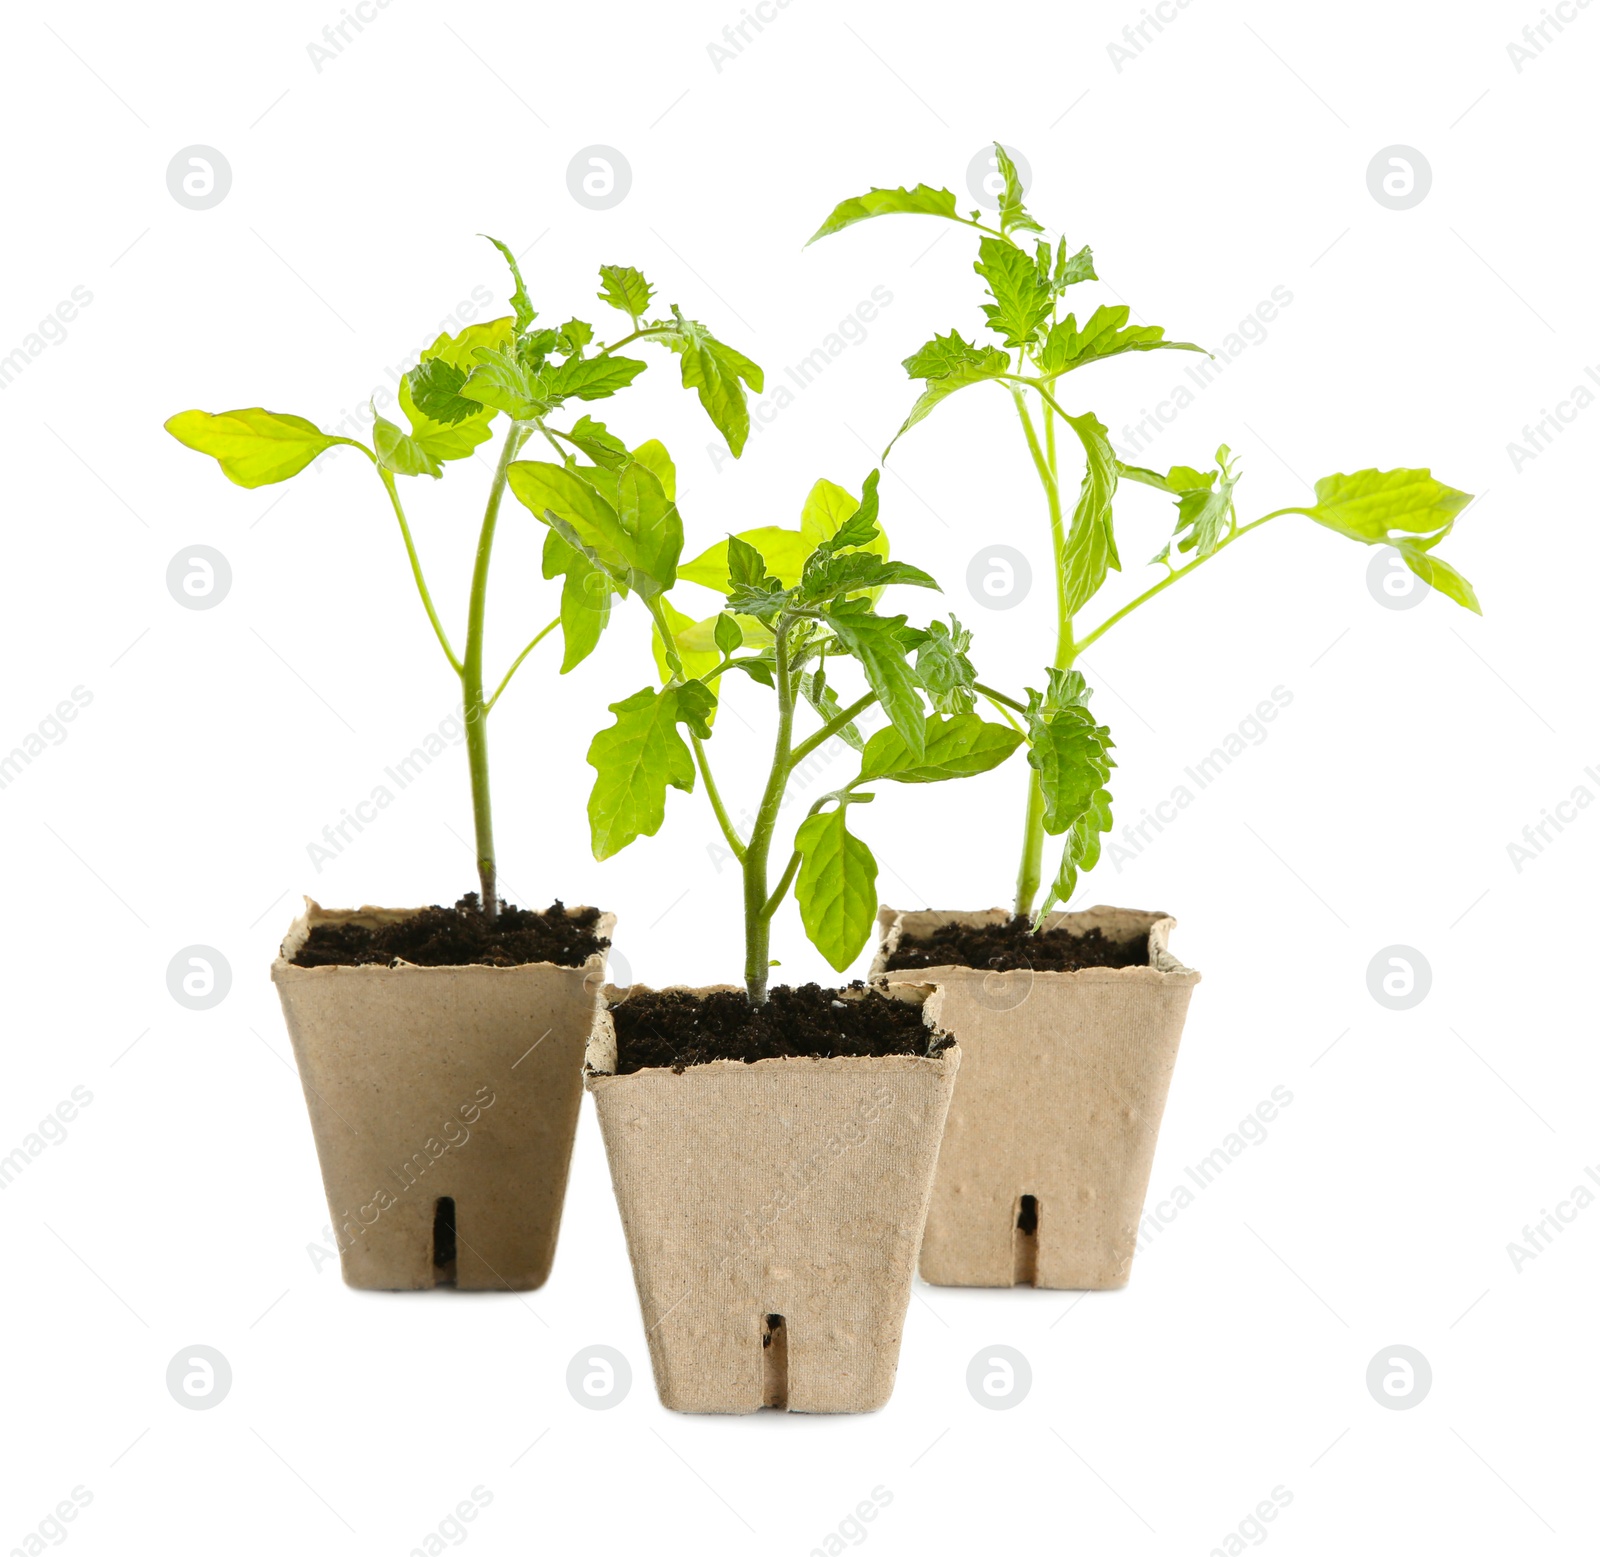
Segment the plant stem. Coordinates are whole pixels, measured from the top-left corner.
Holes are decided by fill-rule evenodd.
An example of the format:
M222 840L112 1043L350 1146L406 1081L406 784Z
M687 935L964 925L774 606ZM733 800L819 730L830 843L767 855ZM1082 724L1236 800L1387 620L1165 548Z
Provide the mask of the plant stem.
M701 738L690 731L690 741L708 798L719 826L736 859L742 863L746 857L746 845L739 837L722 800ZM659 598L649 598L645 601L671 666L681 675L683 668L675 637ZM709 682L726 669L730 661L726 657L723 662L700 679Z
M629 334L610 344L599 347L596 351L596 356L605 356L638 339L672 333L670 327L661 324L637 328Z
M1028 712L1027 705L985 684L973 682L973 691L1005 709L1009 709L1026 716Z
M422 571L412 535L396 487L393 473L383 466L376 466L378 473L389 496L402 533L415 583L437 638L453 670L459 677L464 669L455 654L436 611Z
M775 626L775 683L780 714L771 770L743 861L743 882L746 949L745 976L747 995L752 1005L764 1004L768 997L771 913L768 908L767 866L774 828L794 759L791 749L794 713L794 691L790 673L788 635L791 624L787 616L780 616Z
M520 653L507 671L493 694L489 697L485 706L485 712L492 710L504 690L521 664L537 645L556 628L562 624L559 615L541 629Z
M790 756L791 769L851 722L876 700L876 694L869 692L851 704L794 748Z
M460 668L474 816L476 852L483 914L493 921L499 912L490 789L487 735L488 704L484 697L483 670L484 630L490 561L498 516L510 465L528 430L513 420L501 450L482 521L471 586L465 651Z
M1053 666L1062 669L1070 668L1076 656L1072 618L1067 609L1067 581L1063 562L1066 536L1056 466L1053 414L1065 415L1046 392L1040 391L1045 401L1046 445L1042 449L1021 389L1012 390L1029 451L1046 496L1051 527L1052 557L1056 588L1057 630ZM1028 795L1014 909L1018 917L1030 917L1042 875L1044 828L1044 801L1038 773L1029 768Z
M1111 615L1077 644L1077 652L1081 653L1113 626L1140 606L1201 566L1244 535L1273 519L1291 513L1307 513L1305 508L1291 507L1275 511L1234 530L1206 557L1196 558L1182 567L1174 569L1163 579Z
M699 736L690 731L690 741L705 787L707 795L719 825L735 857L742 863L746 857L746 846L740 838L726 810L713 776L703 742Z

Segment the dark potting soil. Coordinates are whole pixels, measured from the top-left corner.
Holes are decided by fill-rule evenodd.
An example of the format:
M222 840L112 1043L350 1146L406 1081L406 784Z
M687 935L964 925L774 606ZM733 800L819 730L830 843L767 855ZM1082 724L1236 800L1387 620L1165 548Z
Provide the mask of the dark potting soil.
M1064 928L1029 934L1029 920L1015 917L1001 924L969 926L954 922L939 926L930 935L915 937L903 934L887 963L888 971L918 970L947 965L1001 972L1023 969L1038 971L1074 971L1083 968L1145 966L1149 960L1147 937L1125 942L1108 940L1098 927L1077 935Z
M575 968L610 942L594 933L600 910L590 907L570 915L559 900L542 913L503 905L495 921L487 921L479 910L479 896L471 892L450 909L435 905L401 921L370 927L352 923L315 925L292 963L300 967L394 965L398 960L429 967L475 965L507 967L542 962Z
M766 1005L752 1007L742 989L699 996L682 991L642 992L610 1007L618 1042L617 1074L626 1074L650 1067L669 1067L675 1071L721 1059L753 1061L778 1057L870 1057L890 1055L938 1055L955 1039L926 1029L920 1006L870 991L850 1000L813 983L797 987L781 986L771 990ZM865 989L859 981L849 987L853 992Z

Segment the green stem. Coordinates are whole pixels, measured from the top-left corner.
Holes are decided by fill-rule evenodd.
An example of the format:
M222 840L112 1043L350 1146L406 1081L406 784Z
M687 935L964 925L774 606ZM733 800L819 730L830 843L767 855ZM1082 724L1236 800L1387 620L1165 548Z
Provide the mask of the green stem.
M993 703L1005 709L1009 709L1026 716L1028 712L1027 705L1003 693L984 684L973 682L973 690Z
M773 832L794 759L791 747L795 707L789 660L788 635L791 625L787 616L780 616L775 626L775 682L780 713L771 770L743 862L744 911L746 944L745 983L751 1005L766 1003L770 968L770 922L767 870Z
M1232 531L1212 552L1170 572L1166 577L1115 612L1077 643L1077 651L1079 655L1112 627L1140 606L1217 555L1244 535L1273 519L1291 513L1307 513L1306 508L1290 507L1275 511Z
M876 694L868 693L855 701L794 748L790 756L790 769L802 762L815 750L848 725L876 700Z
M1017 880L1017 893L1014 911L1017 918L1031 919L1033 903L1042 879L1045 802L1038 772L1030 767L1028 783L1028 801L1025 813L1023 850Z
M1021 725L1008 707L987 694L983 694L1010 727L1020 734L1025 734L1025 727Z
M378 473L388 493L402 533L415 583L437 638L452 668L459 677L464 667L455 654L432 601L421 567L407 519L396 488L393 473L383 466L377 466Z
M564 465L570 457L556 440L568 436L556 429L549 428L540 420L536 424L540 432Z
M723 802L713 776L703 742L699 736L690 731L691 744L705 787L706 793L723 834L733 854L741 863L745 860L747 851L744 842L740 839Z
M747 854L747 846L739 837L721 797L701 738L690 731L692 750L717 822L736 859L743 863ZM668 657L669 665L681 675L683 667L675 636L658 597L646 599L646 604ZM707 681L727 668L729 662L726 658L715 670L701 679Z
M489 697L485 706L485 712L492 710L517 669L537 645L556 628L562 624L559 614L537 634L520 653L505 674L492 696Z
M490 562L495 532L510 465L529 430L513 420L501 450L481 526L471 586L466 644L460 670L474 816L476 852L483 914L492 921L498 914L498 902L487 740L488 704L484 697L483 670L484 630Z
M631 333L610 344L597 348L596 356L606 356L626 345L641 338L648 338L672 333L672 327L660 325L653 325L637 328Z
M1052 556L1056 588L1057 628L1054 662L1056 668L1069 669L1077 653L1074 642L1072 618L1067 609L1067 581L1063 563L1066 535L1056 467L1052 412L1072 421L1045 391L1040 391L1046 403L1046 447L1042 449L1021 389L1012 390L1029 450L1046 496L1051 528ZM1016 891L1015 912L1018 917L1029 917L1042 877L1045 803L1037 772L1029 769L1029 789ZM1036 381L1015 377L1015 383L1037 385Z

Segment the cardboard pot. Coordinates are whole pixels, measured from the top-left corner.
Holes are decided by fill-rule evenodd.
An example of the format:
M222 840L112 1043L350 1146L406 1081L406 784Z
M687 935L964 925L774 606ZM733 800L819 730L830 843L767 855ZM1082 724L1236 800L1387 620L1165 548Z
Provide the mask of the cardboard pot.
M296 967L291 961L315 925L355 923L370 926L406 919L417 909L325 910L308 898L272 967L304 1089L344 1276L350 1286L367 1289L417 1289L452 1283L462 1289L527 1290L543 1284L552 1264L581 1094L582 1056L605 979L603 951L581 965ZM609 938L615 916L602 915L594 932Z
M875 981L913 978L937 985L942 995L940 1023L959 1040L964 1059L945 1127L920 1263L922 1278L937 1285L1106 1289L1127 1285L1158 1132L1192 988L1201 975L1178 962L1165 947L1175 920L1162 913L1099 907L1047 916L1044 928L1084 932L1097 927L1112 940L1147 939L1148 965L1060 972L991 972L954 965L886 973L885 964L903 934L920 937L949 922L976 925L1006 922L1010 911L960 912L879 910L880 947L871 973Z
M891 1393L938 1148L961 1052L953 1046L934 1057L775 1058L616 1074L616 1037L609 1009L601 1008L588 1049L586 1084L593 1093L634 1273L658 1394L666 1408L687 1412L747 1413L768 1406L800 1412L859 1412L881 1409ZM906 984L891 993L922 1004L927 1025L936 1026L939 997L926 986Z

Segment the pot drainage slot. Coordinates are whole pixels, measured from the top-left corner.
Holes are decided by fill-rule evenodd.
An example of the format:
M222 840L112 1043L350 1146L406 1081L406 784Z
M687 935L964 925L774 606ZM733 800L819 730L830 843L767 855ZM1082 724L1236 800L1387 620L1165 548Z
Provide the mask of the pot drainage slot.
M1029 1193L1019 1197L1013 1233L1013 1285L1035 1286L1037 1278L1039 1209L1037 1198Z
M788 1410L788 1353L787 1332L783 1316L769 1313L765 1318L762 1340L762 1406L767 1409Z
M436 1286L452 1286L456 1283L457 1265L457 1239L456 1206L453 1197L440 1197L435 1204L433 1227L433 1262Z

